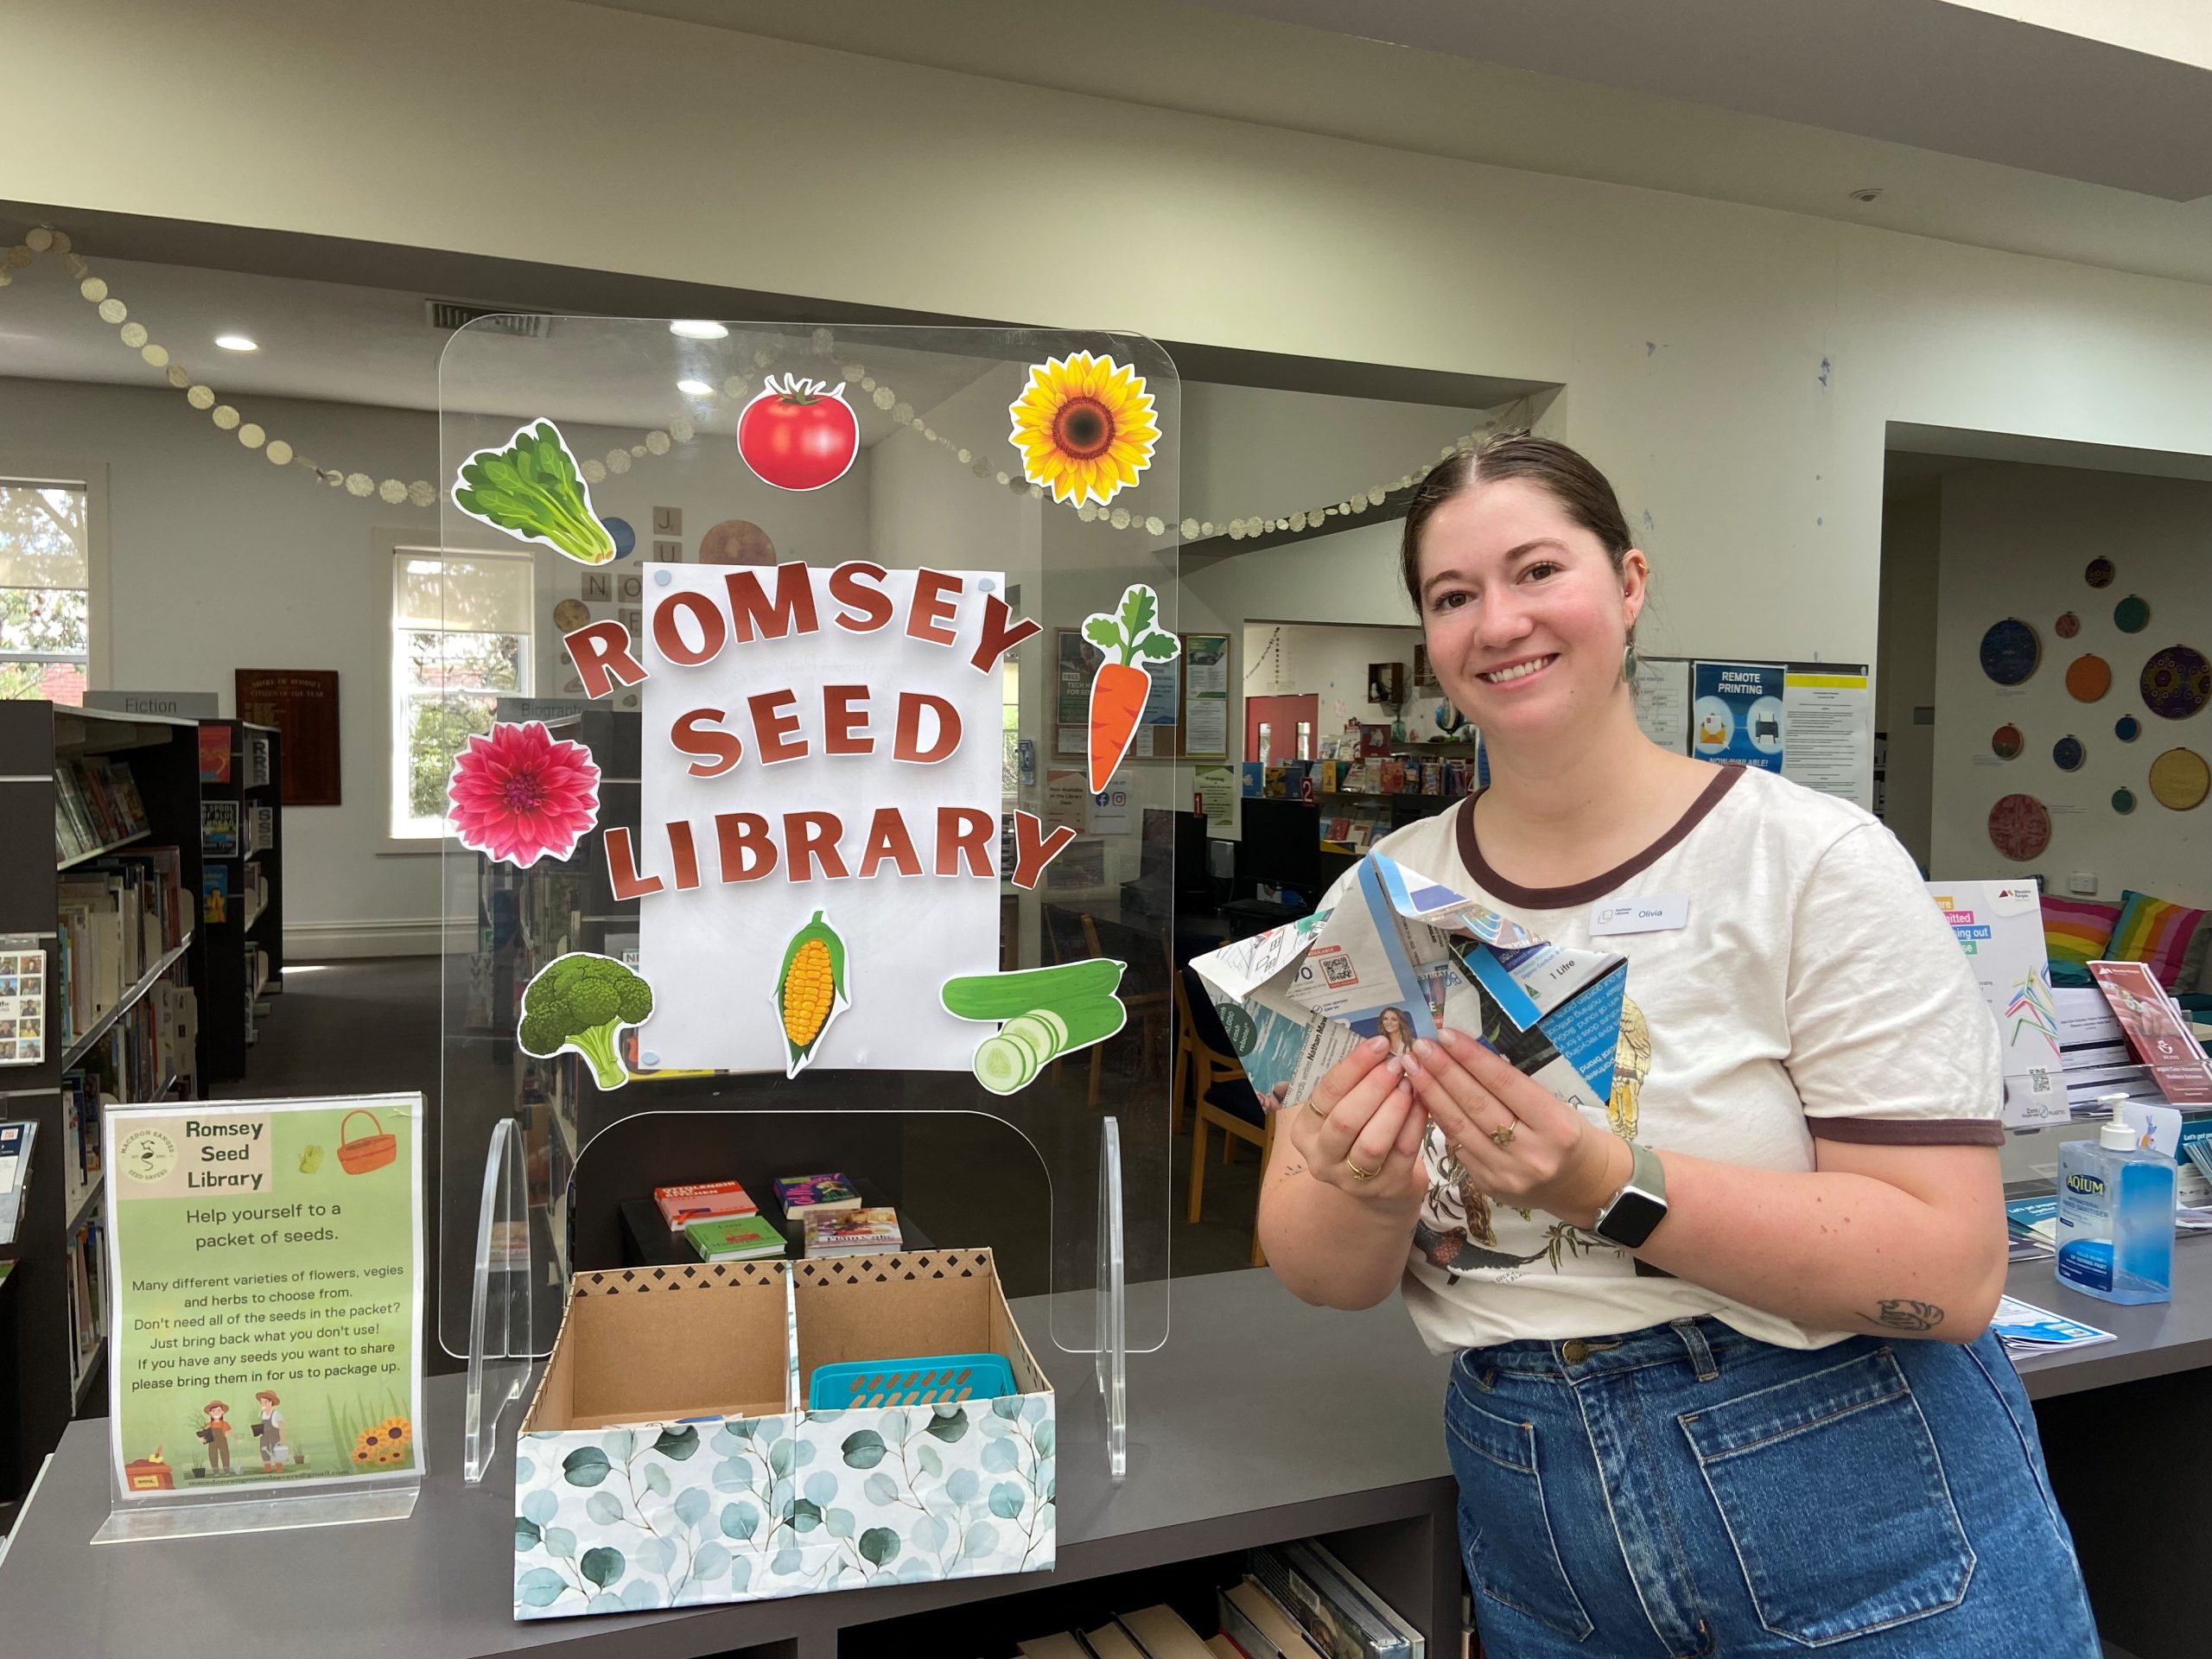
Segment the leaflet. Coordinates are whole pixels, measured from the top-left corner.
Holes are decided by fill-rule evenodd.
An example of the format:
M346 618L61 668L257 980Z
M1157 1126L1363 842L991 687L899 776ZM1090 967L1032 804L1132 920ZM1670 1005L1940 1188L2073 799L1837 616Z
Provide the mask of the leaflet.
M1362 860L1351 893L1331 912L1192 959L1258 1091L1264 1096L1280 1082L1290 1099L1301 1098L1319 1076L1364 1038L1382 1034L1401 1052L1415 1039L1450 1027L1475 1035L1560 1098L1583 1109L1602 1114L1611 1093L1626 985L1626 960L1604 952L1571 950L1538 939L1513 920L1379 854Z

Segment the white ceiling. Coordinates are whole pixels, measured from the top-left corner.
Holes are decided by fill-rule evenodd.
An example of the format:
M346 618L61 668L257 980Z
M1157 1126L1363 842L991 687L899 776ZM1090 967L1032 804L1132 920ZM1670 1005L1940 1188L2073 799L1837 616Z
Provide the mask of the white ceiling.
M606 6L970 73L1488 163L1732 200L2090 264L2212 283L2212 80L2196 60L2176 63L1929 0L1426 0L1416 5L1317 0L1301 9L1324 28L1236 13L1248 0L1117 0L1109 7L1039 4L1023 0L594 0ZM1365 37L1408 21L1433 27L1509 19L1556 73ZM1667 91L1642 85L1635 51L1602 53L1587 18L1603 9L1624 28L1680 28ZM1951 51L1937 77L1922 61L1945 39L2005 41L2003 50ZM1842 22L1815 22L1840 14L1854 27L1853 56L1830 62ZM1776 103L1759 91L1770 84L1821 101ZM2164 200L2142 187L2201 194L2195 201ZM1850 193L1870 185L1883 194L1863 206ZM1595 85L1602 62L1624 84ZM2109 182L2125 167L2136 189ZM1690 100L1696 92L1742 107Z
M290 397L424 410L439 408L441 359L454 335L427 323L423 293L172 264L98 258L93 271L174 359L225 397ZM616 327L601 321L556 322L564 350L546 340L487 336L474 324L455 358L458 375L475 381L448 389L451 401L505 409L513 397L570 420L653 429L682 414L701 425L732 423L735 407L721 390L730 373L745 372L757 391L760 372L739 335L718 343L681 340L658 325L620 329L620 349L578 350L588 334L612 346ZM42 255L0 293L0 375L166 388L165 375L122 344L55 256ZM873 346L850 354L921 411L933 408L993 365L981 359ZM897 428L856 386L848 393L869 444ZM220 350L213 340L225 334L245 334L261 347L247 354ZM715 394L703 399L678 393L675 382L689 374L705 381ZM10 242L22 232L14 224L0 223ZM807 359L777 365L804 370Z

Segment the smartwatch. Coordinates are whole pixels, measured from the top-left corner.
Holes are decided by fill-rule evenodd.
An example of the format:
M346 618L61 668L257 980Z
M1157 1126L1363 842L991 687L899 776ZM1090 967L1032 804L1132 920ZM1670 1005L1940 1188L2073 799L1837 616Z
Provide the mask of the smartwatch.
M1599 1212L1591 1229L1596 1235L1624 1249L1634 1250L1643 1245L1668 1211L1663 1167L1656 1154L1643 1145L1630 1141L1633 1165L1629 1179Z

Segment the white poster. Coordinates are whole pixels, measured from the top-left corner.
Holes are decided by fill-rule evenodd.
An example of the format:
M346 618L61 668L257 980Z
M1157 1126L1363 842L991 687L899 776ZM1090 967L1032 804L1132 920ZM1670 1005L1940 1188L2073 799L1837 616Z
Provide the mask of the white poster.
M1639 727L1651 741L1673 753L1687 753L1689 748L1690 693L1690 664L1681 659L1639 659L1635 696L1636 715Z
M1786 671L1783 699L1785 741L1782 769L1783 775L1807 786L1847 799L1865 809L1872 810L1872 707L1866 671L1861 668L1800 665Z
M897 570L857 563L830 568L651 565L645 569L640 825L635 839L613 828L604 837L615 895L639 894L639 964L656 1001L637 1038L644 1065L668 1069L785 1070L777 981L789 944L819 915L842 942L844 1001L810 1065L969 1070L976 1028L944 1011L938 993L947 977L994 972L998 960L1002 651L1018 636L997 573Z
M2005 1083L2004 1122L2017 1128L2068 1121L2069 1106L2062 1073L2059 1022L2049 976L2048 951L2036 882L1929 882L1928 890L1954 930L2001 1033Z

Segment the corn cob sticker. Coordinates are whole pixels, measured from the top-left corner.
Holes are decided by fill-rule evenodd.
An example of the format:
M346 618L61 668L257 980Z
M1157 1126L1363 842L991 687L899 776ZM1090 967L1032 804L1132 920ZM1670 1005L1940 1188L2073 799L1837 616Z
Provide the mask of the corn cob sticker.
M834 1018L848 1006L847 963L843 942L820 909L788 942L772 994L786 1046L788 1077L794 1077L806 1065Z

